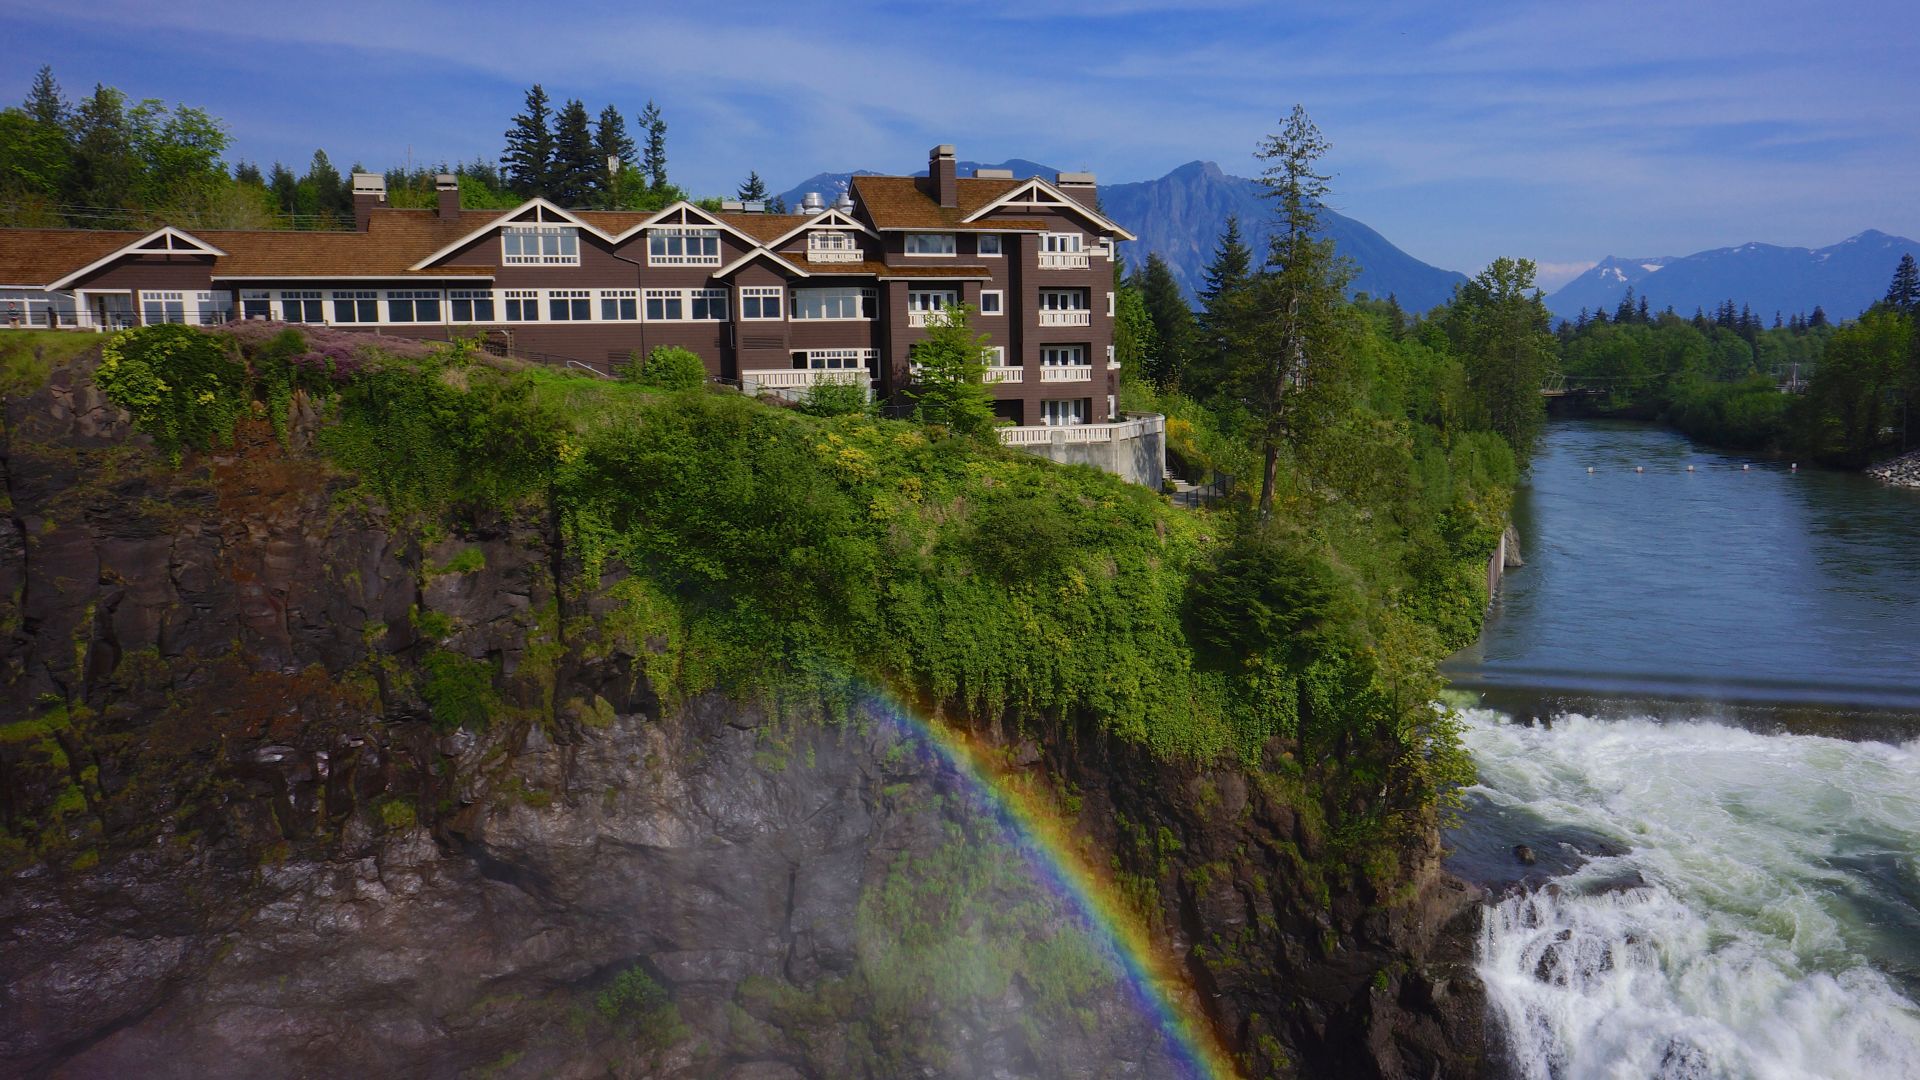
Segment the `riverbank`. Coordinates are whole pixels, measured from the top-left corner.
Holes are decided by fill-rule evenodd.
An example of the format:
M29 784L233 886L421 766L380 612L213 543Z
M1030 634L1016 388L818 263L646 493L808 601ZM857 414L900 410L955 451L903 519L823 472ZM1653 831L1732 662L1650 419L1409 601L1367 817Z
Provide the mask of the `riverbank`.
M1916 450L1865 469L1867 475L1897 487L1920 489L1920 450Z

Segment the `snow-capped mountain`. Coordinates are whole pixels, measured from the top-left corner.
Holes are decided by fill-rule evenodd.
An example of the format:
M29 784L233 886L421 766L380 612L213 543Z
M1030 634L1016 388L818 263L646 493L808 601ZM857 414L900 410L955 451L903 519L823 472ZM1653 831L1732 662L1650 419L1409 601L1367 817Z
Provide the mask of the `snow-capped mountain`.
M1727 299L1750 306L1757 315L1770 323L1774 314L1808 313L1817 305L1834 319L1853 317L1882 297L1902 254L1913 253L1920 258L1920 243L1870 229L1837 244L1817 249L1783 247L1758 243L1705 251L1679 258L1606 258L1547 298L1549 308L1561 318L1575 318L1581 309L1613 311L1629 286L1656 311L1670 306L1685 316L1700 308L1710 311Z

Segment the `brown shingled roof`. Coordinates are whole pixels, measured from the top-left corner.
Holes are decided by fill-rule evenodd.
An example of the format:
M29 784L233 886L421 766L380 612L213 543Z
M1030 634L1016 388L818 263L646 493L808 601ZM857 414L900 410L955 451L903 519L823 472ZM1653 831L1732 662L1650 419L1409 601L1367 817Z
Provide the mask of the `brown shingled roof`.
M818 215L812 214L730 213L715 215L729 226L751 237L762 245L768 244Z
M968 223L961 220L1026 183L1020 180L985 178L960 178L957 182L957 207L942 207L919 187L916 177L864 176L852 177L852 183L862 205L880 229L931 229L1003 231L1014 228L1044 228L1039 222L1000 221Z
M0 285L44 286L146 236L151 231L52 229L11 229L0 229Z
M457 221L444 221L431 211L393 210L373 213L367 232L248 231L242 232L211 231L193 234L228 252L228 257L216 261L215 277L364 277L368 276L429 277L484 275L491 271L484 267L437 268L424 271L408 270L417 261L503 216L502 211L465 211Z

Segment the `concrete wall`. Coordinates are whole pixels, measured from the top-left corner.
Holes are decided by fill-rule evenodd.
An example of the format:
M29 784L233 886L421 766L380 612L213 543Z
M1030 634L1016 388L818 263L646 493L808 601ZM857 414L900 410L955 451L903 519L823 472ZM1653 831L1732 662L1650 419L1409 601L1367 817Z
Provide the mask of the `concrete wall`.
M1158 491L1166 474L1164 421L1148 424L1136 435L1097 442L1066 442L1068 428L1055 428L1049 441L1020 443L1019 448L1058 463L1089 465L1129 481Z

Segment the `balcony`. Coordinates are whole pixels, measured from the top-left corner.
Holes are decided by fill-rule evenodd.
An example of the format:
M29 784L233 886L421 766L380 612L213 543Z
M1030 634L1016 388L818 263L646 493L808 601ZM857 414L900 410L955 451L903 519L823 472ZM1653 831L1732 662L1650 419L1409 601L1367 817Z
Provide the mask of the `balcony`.
M1090 326L1090 310L1046 310L1039 311L1039 325L1045 327L1081 327Z
M841 368L837 369L777 369L743 370L741 374L742 391L749 394L765 391L804 391L815 385L834 383L867 386L872 378L865 368Z
M811 249L807 251L806 257L807 261L813 263L854 263L862 261L863 253L857 249Z
M1084 365L1048 365L1042 367L1041 383L1078 382L1092 382L1093 367L1091 364Z
M996 366L987 368L983 380L988 385L999 383L1024 383L1024 369L1017 366Z
M946 315L945 311L908 311L907 325L912 328L922 328L932 325L945 325Z
M1039 269L1067 270L1090 268L1090 256L1085 252L1072 253L1058 252L1039 252L1038 257Z

